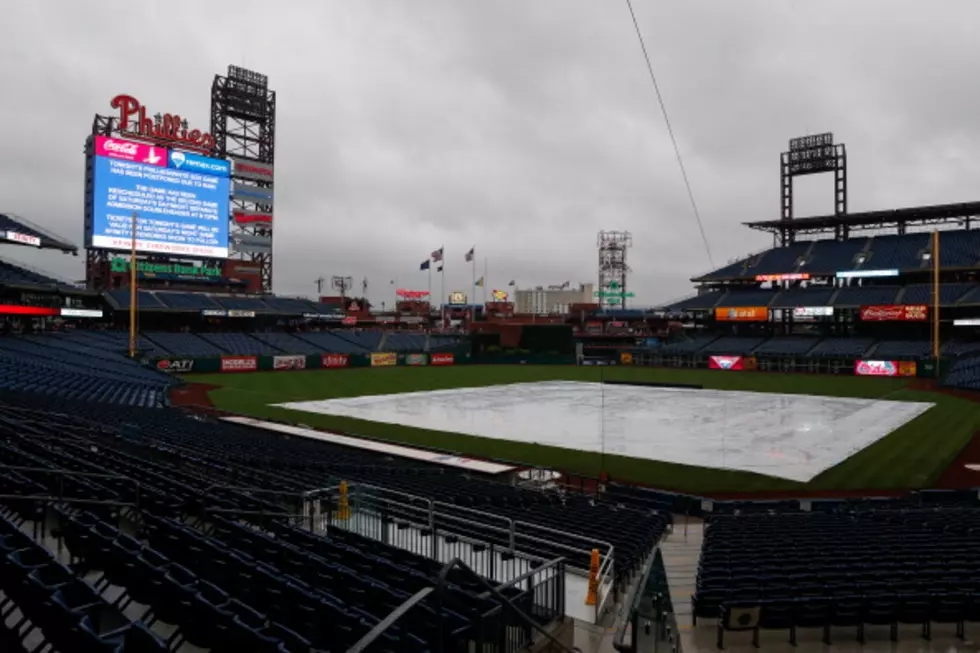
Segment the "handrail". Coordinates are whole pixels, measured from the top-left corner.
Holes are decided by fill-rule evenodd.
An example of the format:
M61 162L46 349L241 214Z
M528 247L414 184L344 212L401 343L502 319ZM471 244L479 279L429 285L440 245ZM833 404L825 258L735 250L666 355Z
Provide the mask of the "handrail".
M502 606L509 609L528 626L542 634L561 650L567 653L581 653L580 648L568 647L540 626L523 611L518 608L494 586L458 558L455 558L443 566L439 573L437 582L434 586L421 590L404 602L383 620L347 650L347 653L362 653L389 627L434 592L441 608L446 598L445 593L449 572L456 568L461 569L484 587L487 592L500 602ZM443 642L441 637L436 650L442 652ZM509 583L503 583L497 587L502 587Z

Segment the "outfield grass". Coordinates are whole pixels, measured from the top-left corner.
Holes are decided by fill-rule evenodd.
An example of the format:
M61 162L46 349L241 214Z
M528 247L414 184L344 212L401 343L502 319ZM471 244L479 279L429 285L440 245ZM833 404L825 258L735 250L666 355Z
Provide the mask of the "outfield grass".
M805 489L809 490L892 489L930 487L980 427L980 410L974 402L946 395L909 389L906 380L768 373L733 373L716 371L618 367L608 368L552 366L460 366L456 367L409 367L260 373L235 375L189 375L186 380L222 386L209 394L214 404L224 410L447 450L462 454L545 466L586 475L599 475L602 459L599 454L521 442L504 441L277 408L269 404L368 395L551 380L599 381L601 373L606 379L702 384L704 388L933 402L937 406L806 484L745 472L726 471L605 454L605 471L614 478L695 493L718 493Z

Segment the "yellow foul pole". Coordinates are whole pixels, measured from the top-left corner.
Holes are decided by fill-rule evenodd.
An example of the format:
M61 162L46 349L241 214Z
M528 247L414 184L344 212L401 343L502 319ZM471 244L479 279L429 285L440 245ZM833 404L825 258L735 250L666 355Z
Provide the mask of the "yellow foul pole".
M932 341L933 347L933 355L938 367L938 363L940 348L940 291L940 240L938 231L934 231L932 235L933 284L933 311L932 309L933 333Z
M130 358L135 358L137 341L136 334L137 288L137 262L136 258L137 240L137 223L138 215L134 212L132 216L131 250L130 267L130 300L129 323L129 354Z

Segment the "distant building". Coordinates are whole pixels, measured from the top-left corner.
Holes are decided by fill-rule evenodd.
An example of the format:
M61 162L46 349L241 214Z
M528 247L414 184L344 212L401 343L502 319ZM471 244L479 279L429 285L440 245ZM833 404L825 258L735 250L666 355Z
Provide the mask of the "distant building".
M565 285L544 287L540 286L530 289L518 289L515 293L515 306L517 314L533 314L542 315L560 313L568 313L570 305L590 303L594 302L594 283L579 284L577 290Z

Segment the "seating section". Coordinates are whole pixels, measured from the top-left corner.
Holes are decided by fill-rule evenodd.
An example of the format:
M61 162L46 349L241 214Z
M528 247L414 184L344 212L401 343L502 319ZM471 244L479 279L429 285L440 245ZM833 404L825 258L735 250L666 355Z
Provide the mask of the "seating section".
M771 304L775 308L787 308L824 306L828 304L837 290L834 288L797 288L783 291L778 294Z
M831 358L838 357L847 358L845 357L855 358L863 356L872 346L875 342L873 338L826 338L814 347L809 353L810 356L815 356Z
M191 418L170 409L151 411L17 393L0 394L0 464L52 470L28 475L6 468L0 470L0 492L9 495L59 495L106 503L48 506L46 515L30 501L6 503L23 518L52 525L73 559L69 578L59 569L45 571L37 584L53 591L10 592L36 570L56 563L23 557L27 543L8 538L0 523L0 545L22 553L2 559L17 573L0 575L0 587L47 636L47 624L69 625L83 620L100 600L91 595L118 588L117 611L125 614L95 632L102 638L122 639L130 629L142 629L147 648L69 648L57 650L155 651L153 634L163 625L176 629L168 642L174 649L182 642L211 651L344 651L417 590L434 585L442 564L332 526L324 536L298 529L286 516L298 510L290 497L339 477L350 480L355 493L360 482L385 487L425 500L438 499L453 519L432 522L442 534L465 518L467 536L478 536L501 518L549 527L552 540L517 539L519 547L548 556L562 550L577 567L588 566L588 548L570 556L568 546L582 547L582 540L562 532L614 544L616 574L625 577L637 569L666 530L668 517L650 508L597 503L584 496L527 489L455 473L438 466L302 438L285 439L253 428ZM444 603L427 605L385 633L380 650L428 652L441 637L448 650L464 650L475 638L496 637L513 620L500 621L499 608L470 577L451 572ZM72 582L74 598L64 597L52 616L43 611L57 588ZM527 594L518 605L542 621L558 616L530 609ZM267 488L271 493L240 491L240 487ZM80 474L95 472L100 476L64 475L64 469ZM390 513L396 524L401 516L393 505ZM499 541L487 540L506 547L506 530Z
M339 339L346 341L356 348L355 352L369 352L376 351L380 344L382 336L381 332L375 331L338 331L333 334Z
M214 298L217 303L223 308L230 310L241 310L263 312L271 311L269 307L262 299L253 297L231 297L219 296Z
M664 354L687 354L694 353L706 347L719 338L715 335L704 335L702 336L696 336L687 340L668 343L663 348Z
M236 355L274 355L280 352L274 347L265 342L244 333L231 332L233 333L199 333L200 338L219 348L224 352Z
M159 407L167 404L166 391L173 381L164 374L144 367L116 352L91 347L70 337L25 336L0 338L0 389L34 392L91 401L108 402L147 407Z
M44 275L6 261L0 260L0 285L9 284L13 285L20 284L51 285L62 285L62 283L53 278ZM0 226L0 232L5 231ZM0 214L0 218L4 217Z
M902 235L884 235L871 238L855 238L840 242L830 239L796 243L788 247L773 248L727 265L701 278L707 280L714 279L751 278L759 274L776 274L800 272L822 275L832 275L840 271L897 269L903 271L912 271L930 267L931 233L920 232ZM980 230L952 230L941 232L940 248L941 266L949 268L974 268L980 265Z
M776 292L771 290L749 290L747 291L729 291L719 301L718 306L723 307L768 306L776 296Z
M426 345L426 338L425 334L419 334L390 332L386 334L384 342L384 350L389 351L419 352L423 351Z
M178 310L219 310L222 308L213 298L206 294L200 293L156 292L154 295L161 304L167 308Z
M137 290L137 306L139 310L148 309L153 309L160 310L169 308L169 306L161 302L154 293L146 291ZM107 296L122 309L129 309L131 305L131 292L127 289L118 289L107 292Z
M310 300L270 296L264 298L264 302L271 310L291 314L299 315L318 312L318 305Z
M944 386L969 390L980 390L980 356L974 356L958 360L952 364L942 382Z
M174 355L187 356L221 356L224 352L218 347L194 334L178 332L145 332L144 335L152 342Z
M876 359L895 360L913 360L927 357L931 355L931 343L926 340L896 340L894 341L884 341L879 344L870 355Z
M818 338L802 337L775 337L768 340L756 349L754 353L758 355L804 355L814 347L818 342Z
M804 269L813 274L823 274L832 275L839 271L854 270L858 265L858 255L864 251L869 242L869 238L855 238L841 242L830 240L824 240L816 241L810 251Z
M429 351L439 351L453 349L460 345L460 338L456 336L430 335L428 339Z
M705 347L701 349L701 353L708 355L748 355L757 347L762 344L765 339L760 337L723 337L713 341Z
M308 333L296 333L296 337L309 343L323 352L353 354L366 352L364 348L346 339L342 338L335 332L310 332Z
M666 310L673 311L682 311L696 309L707 309L714 308L725 293L720 291L712 291L699 294L695 296L669 305Z
M924 304L933 305L932 284L916 284L907 287L902 298L902 304ZM975 287L973 284L961 283L940 284L940 299L941 305L947 306L955 304L965 295Z
M315 345L291 334L278 332L262 332L251 334L253 338L263 342L282 353L291 354L318 354L325 351Z
M871 305L891 305L896 303L898 294L900 288L895 286L847 286L839 289L837 296L834 301L834 306L843 307L857 307Z
M831 627L852 627L863 644L866 625L890 627L893 641L901 624L918 625L927 636L933 622L955 624L960 635L964 621L980 619L980 604L976 601L975 588L980 581L980 509L943 507L930 509L874 510L860 512L747 514L711 517L707 525L692 604L693 619L718 619L718 644L722 647L724 630L753 630L757 646L760 630L789 630L790 641L795 644L796 628L822 628L825 643L830 644Z

